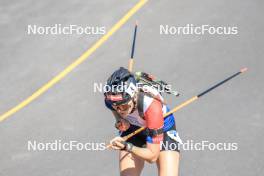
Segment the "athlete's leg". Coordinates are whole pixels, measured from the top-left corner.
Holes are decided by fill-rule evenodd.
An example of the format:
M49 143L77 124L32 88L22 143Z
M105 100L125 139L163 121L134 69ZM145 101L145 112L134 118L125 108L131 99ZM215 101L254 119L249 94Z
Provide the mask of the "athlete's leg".
M158 172L159 170L159 176L178 176L179 172L179 160L180 156L179 152L175 151L161 151L157 162Z
M124 150L120 151L119 158L120 162L119 160L120 175L123 176L140 176L140 174L144 166L144 160L126 151L122 151Z

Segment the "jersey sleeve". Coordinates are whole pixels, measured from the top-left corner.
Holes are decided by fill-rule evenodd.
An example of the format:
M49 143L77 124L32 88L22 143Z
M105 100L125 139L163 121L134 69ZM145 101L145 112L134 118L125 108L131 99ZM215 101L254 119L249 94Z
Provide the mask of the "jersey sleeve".
M162 129L163 127L164 122L162 108L162 104L158 100L154 99L153 100L145 112L144 115L146 122L146 127L150 130L155 130ZM160 134L156 136L147 136L147 142L150 143L160 143L163 139L163 134Z

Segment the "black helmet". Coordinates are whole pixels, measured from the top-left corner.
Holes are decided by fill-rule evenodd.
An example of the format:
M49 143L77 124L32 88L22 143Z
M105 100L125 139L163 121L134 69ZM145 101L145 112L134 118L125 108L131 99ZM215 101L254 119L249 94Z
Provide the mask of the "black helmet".
M126 69L122 67L121 67L113 73L108 79L106 84L107 90L106 88L104 93L105 97L105 101L110 104L113 105L118 105L123 104L128 102L133 98L135 94L137 89L136 84L136 80L133 74L132 74Z

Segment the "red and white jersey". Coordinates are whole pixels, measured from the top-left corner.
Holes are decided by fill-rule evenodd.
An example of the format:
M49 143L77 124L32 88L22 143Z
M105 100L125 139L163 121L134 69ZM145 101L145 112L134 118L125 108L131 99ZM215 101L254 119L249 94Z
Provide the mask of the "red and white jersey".
M168 107L162 103L160 102L164 101L163 97L160 94L155 88L148 86L144 86L144 91L150 93L155 97L145 95L142 100L140 100L142 104L143 105L142 110L144 114L144 120L139 114L138 109L137 109L132 113L128 115L128 116L124 118L132 125L140 127L145 127L151 130L152 129L154 130L163 129L164 125L164 121L163 114L167 113ZM146 140L152 143L158 143L163 140L163 134L159 134L161 135L153 136L154 137L148 136ZM113 111L115 111L114 110L110 104L109 105L107 101L105 101L106 106Z
M126 118L130 123L136 126L145 127L152 129L157 129L162 128L163 124L163 114L167 113L166 112L166 106L164 105L159 101L156 99L163 101L163 98L156 89L148 86L147 86L143 88L146 92L150 92L151 94L155 95L155 98L150 97L148 96L144 96L143 101L143 105L144 119L142 119L139 115L138 110L136 110Z

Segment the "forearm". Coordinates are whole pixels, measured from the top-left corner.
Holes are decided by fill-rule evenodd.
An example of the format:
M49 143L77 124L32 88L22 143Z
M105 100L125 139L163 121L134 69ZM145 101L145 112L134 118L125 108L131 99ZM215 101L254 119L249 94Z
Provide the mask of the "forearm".
M110 141L109 149L110 148L117 150L123 149L145 160L150 163L151 163L155 162L158 158L160 151L160 144L153 144L147 143L147 147L145 148L143 148L137 147L132 144L128 142L125 142L123 138L121 137L116 137Z
M152 149L146 148L142 148L134 146L133 146L132 150L130 152L143 159L150 163L152 163L156 161L158 157L159 153L159 151L155 151L157 152L150 150ZM154 145L158 145L160 144L156 144Z

